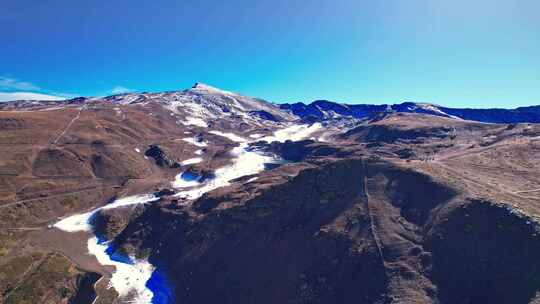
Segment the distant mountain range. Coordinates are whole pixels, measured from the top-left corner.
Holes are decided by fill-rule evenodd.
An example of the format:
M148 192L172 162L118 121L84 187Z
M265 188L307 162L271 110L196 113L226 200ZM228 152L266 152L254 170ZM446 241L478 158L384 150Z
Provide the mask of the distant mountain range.
M455 108L443 107L431 104L423 103L404 102L399 104L369 105L371 104L344 104L323 100L318 100L308 104L301 103L285 104L280 105L280 108L291 112L295 115L303 119L319 119L317 120L332 119L342 117L365 118L383 112L396 113L418 113L490 123L536 123L540 122L540 105L525 107L521 107L514 109L501 109L493 108L483 109Z

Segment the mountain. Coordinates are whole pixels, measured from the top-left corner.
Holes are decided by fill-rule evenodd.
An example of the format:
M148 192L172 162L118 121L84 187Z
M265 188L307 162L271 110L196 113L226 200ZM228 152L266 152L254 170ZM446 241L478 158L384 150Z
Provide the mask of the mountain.
M196 83L192 88L182 91L158 93L131 93L115 95L102 98L86 98L82 97L64 101L16 101L0 103L0 108L5 110L12 109L37 109L71 104L109 102L119 104L132 104L153 101L157 101L170 107L179 114L191 117L190 123L207 124L206 120L212 120L218 117L222 120L227 116L232 117L239 115L252 121L264 120L283 121L290 121L296 118L305 121L319 121L344 118L365 119L384 113L417 113L489 123L540 123L540 105L510 109L499 109L495 108L485 109L451 108L425 103L404 102L399 104L372 105L368 104L346 104L323 100L317 100L307 104L300 102L291 104L287 103L276 105L260 99L247 97L234 93L222 90L203 83Z
M540 207L540 127L537 106L507 110L452 109L417 102L388 105L347 105L327 101L278 105L198 83L186 90L157 93L132 93L96 98L79 98L63 101L17 101L0 104L0 303L390 303L538 303L540 299Z
M305 103L281 104L280 108L304 119L311 117L319 119L329 119L342 117L361 118L365 118L381 112L392 113L417 113L456 118L475 121L491 123L523 123L527 122L536 123L540 123L540 106L521 107L514 109L464 109L443 107L435 105L423 103L404 102L400 104L386 105L346 104L342 104L324 100L318 100L306 105Z

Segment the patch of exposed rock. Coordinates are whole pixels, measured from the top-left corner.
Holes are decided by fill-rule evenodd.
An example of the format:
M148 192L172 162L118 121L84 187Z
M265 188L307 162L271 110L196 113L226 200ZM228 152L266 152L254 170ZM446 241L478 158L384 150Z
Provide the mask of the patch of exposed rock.
M153 158L156 164L157 165L163 167L165 166L171 168L176 168L181 167L179 163L173 160L174 159L168 155L171 155L164 150L164 149L157 145L150 145L148 149L144 152L145 156Z

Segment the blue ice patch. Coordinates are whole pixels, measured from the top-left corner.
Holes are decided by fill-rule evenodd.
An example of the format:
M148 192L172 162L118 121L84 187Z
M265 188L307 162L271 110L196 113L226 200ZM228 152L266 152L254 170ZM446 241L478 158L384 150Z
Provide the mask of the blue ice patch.
M164 273L157 267L153 272L150 278L146 283L146 287L153 292L152 304L167 304L174 303L174 297L173 292L169 283Z
M108 254L111 259L111 260L122 263L132 265L134 264L134 261L128 256L117 251L115 247L116 246L108 246L106 250L107 256Z
M185 181L198 181L201 177L201 176L195 173L186 171L182 173L181 178L182 179Z

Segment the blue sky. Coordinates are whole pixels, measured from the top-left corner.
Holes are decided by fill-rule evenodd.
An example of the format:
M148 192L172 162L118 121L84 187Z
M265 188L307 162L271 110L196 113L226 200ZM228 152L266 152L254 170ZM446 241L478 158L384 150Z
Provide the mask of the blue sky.
M422 101L457 107L514 107L540 103L540 0L452 0L317 0L229 1L187 0L140 1L136 0L93 1L69 0L2 0L0 4L0 100L19 94L42 94L32 96L99 96L128 91L158 91L184 89L199 81L228 90L277 102L311 101L319 98L350 103L394 103L404 101Z

